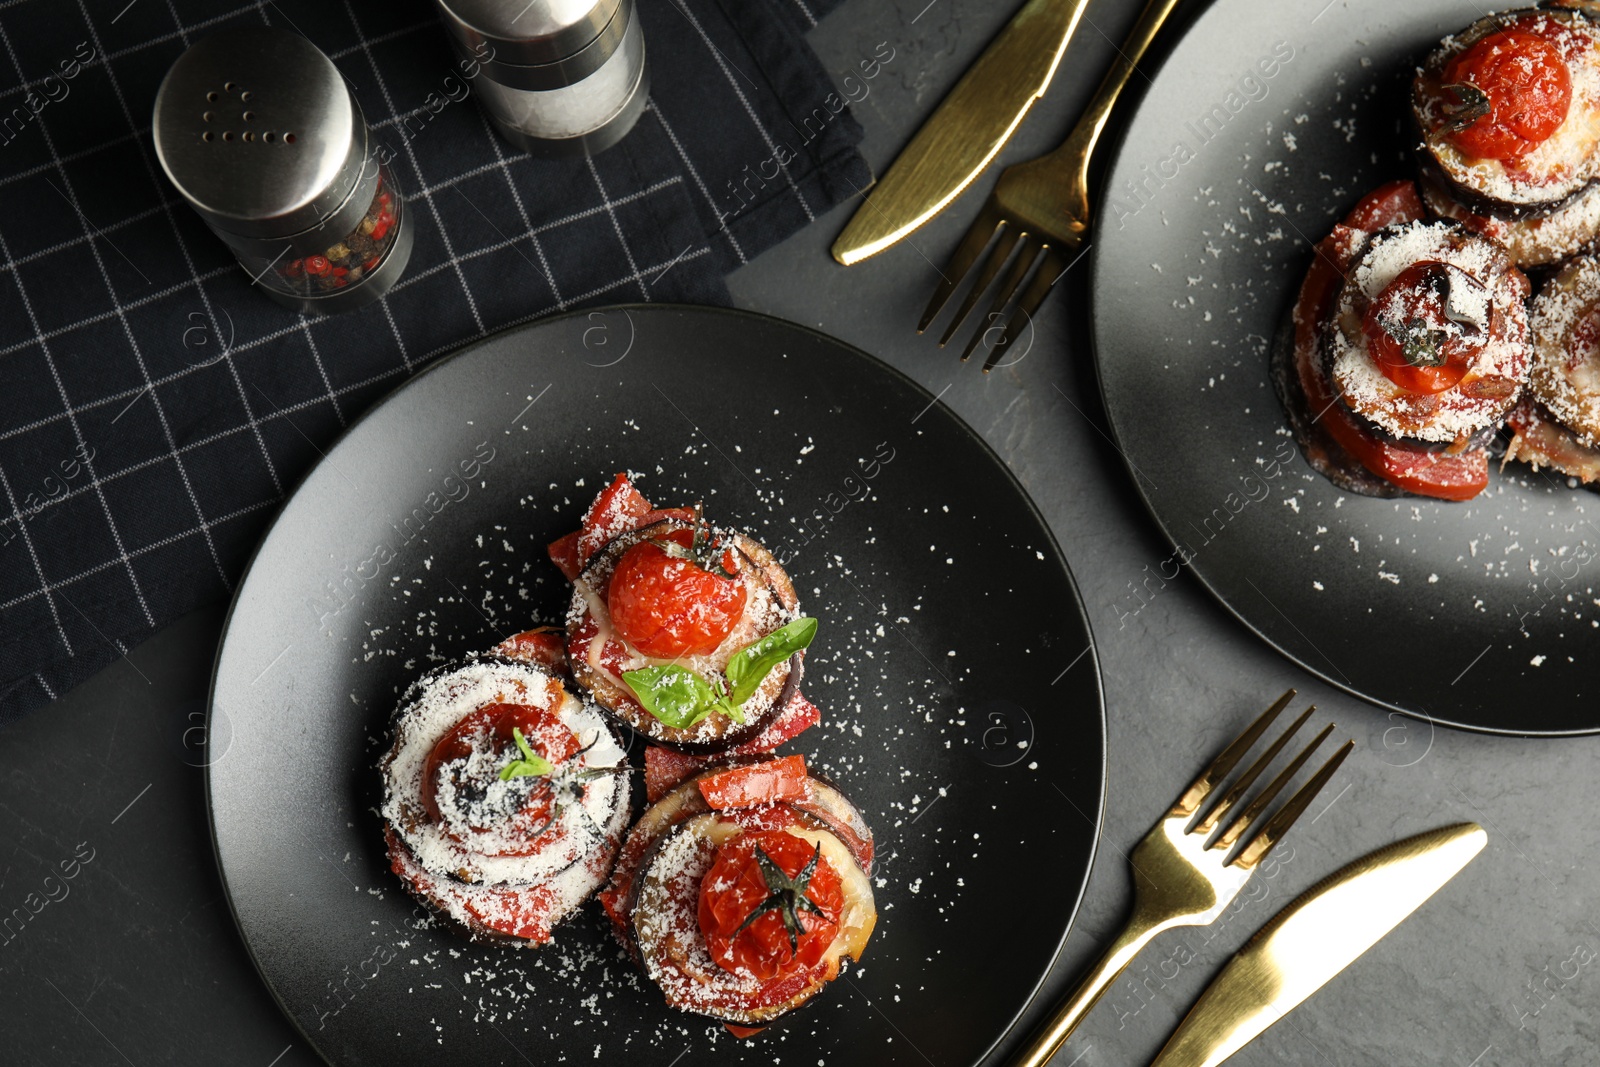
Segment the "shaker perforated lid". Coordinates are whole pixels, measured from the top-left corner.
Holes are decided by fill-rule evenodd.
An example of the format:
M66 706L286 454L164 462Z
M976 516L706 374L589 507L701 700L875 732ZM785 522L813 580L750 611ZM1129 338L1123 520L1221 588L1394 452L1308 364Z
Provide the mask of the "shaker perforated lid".
M492 56L491 64L515 66L534 66L562 63L586 48L602 34L622 4L622 0L436 0L448 30L465 52Z
M247 238L283 238L322 223L348 203L361 186L375 182L375 168L363 174L369 133L359 108L334 64L302 35L266 26L221 29L196 42L176 60L159 89L154 109L153 140L163 168L174 185L214 229Z

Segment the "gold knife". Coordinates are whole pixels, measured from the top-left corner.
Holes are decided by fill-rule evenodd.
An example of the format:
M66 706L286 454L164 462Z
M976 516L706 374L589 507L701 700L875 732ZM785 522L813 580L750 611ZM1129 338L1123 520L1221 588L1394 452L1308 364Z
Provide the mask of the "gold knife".
M938 213L984 170L1020 123L1034 101L1045 92L1089 0L1028 0L946 97L888 169L831 248L837 261L848 266L887 248Z
M1224 1061L1332 979L1440 889L1484 848L1488 836L1477 823L1465 823L1420 834L1375 851L1323 880L1286 906L1241 948L1207 988L1150 1067L1212 1067Z

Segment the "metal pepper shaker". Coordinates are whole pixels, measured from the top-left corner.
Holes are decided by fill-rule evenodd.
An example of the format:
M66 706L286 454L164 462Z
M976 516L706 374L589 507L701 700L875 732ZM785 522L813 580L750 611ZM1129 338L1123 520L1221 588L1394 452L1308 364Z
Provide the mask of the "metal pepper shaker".
M168 178L268 296L282 304L306 312L342 311L376 300L400 278L410 254L414 232L391 172L379 159L362 112L333 63L301 34L263 26L222 29L196 42L177 59L159 88L154 108L152 140Z
M435 0L464 70L474 70L473 84L492 123L506 140L524 151L545 156L595 154L621 140L642 113L648 97L648 75L643 34L633 0Z

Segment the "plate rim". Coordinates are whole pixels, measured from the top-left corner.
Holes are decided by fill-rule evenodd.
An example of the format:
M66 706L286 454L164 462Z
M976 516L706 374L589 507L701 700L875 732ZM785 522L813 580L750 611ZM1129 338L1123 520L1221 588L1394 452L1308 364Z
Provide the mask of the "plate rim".
M214 771L222 758L213 754L217 690L222 658L249 580L267 543L272 539L295 497L347 438L405 390L450 363L515 334L535 331L594 313L686 313L756 321L804 334L862 358L935 403L939 400L926 387L892 364L849 342L802 323L742 308L676 303L634 302L579 308L506 327L443 353L376 399L333 438L284 495L252 549L236 583L220 628L206 695L206 733L204 787L207 834L232 923L260 981L297 1036L329 1067L339 1067L309 1034L268 975L240 917L222 854L214 792ZM1035 981L1032 990L970 1067L980 1067L1015 1030L1038 1001L1078 921L1101 850L1108 790L1109 738L1104 675L1100 663L1099 646L1079 584L1054 529L1005 459L953 409L948 410L953 421L1004 473L1010 485L1048 536L1047 547L1066 577L1076 615L1089 642L1085 652L1092 675L1100 740L1096 805L1083 876L1069 914L1047 964Z
M1469 733L1530 739L1554 739L1600 735L1600 724L1580 729L1528 731L1458 721L1397 704L1344 683L1273 640L1214 585L1204 564L1192 562L1186 566L1208 595L1268 648L1331 687L1381 709L1433 725ZM1095 240L1090 267L1090 345L1098 392L1119 460L1140 501L1164 540L1175 548L1180 545L1137 476L1106 393L1106 361L1102 355L1103 306L1098 296L1104 285L1103 271L1109 269L1103 241ZM1150 82L1119 125L1103 172L1101 192L1115 187L1123 166L1128 140L1140 120L1146 116L1151 90L1167 72L1173 60L1179 55L1192 32L1221 17L1228 4L1210 3L1183 27L1183 34L1169 44Z

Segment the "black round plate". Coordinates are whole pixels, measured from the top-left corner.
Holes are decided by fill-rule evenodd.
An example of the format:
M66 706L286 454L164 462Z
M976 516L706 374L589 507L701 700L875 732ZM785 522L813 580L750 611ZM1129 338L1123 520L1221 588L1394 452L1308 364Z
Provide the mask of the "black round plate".
M1317 242L1368 188L1411 173L1406 132L1409 75L1439 38L1483 16L1483 8L1461 0L1216 0L1177 45L1147 90L1108 175L1095 250L1094 337L1104 402L1131 474L1175 550L1132 580L1117 610L1125 624L1186 567L1245 623L1302 667L1378 705L1466 728L1518 734L1568 734L1600 731L1595 655L1600 649L1600 497L1515 464L1491 472L1491 487L1478 499L1461 505L1410 497L1383 501L1342 493L1310 469L1295 446L1268 377L1268 344L1285 317Z
M219 864L242 935L279 1003L323 1056L337 1065L589 1063L720 1063L965 1064L977 1062L1025 1007L1058 951L1090 870L1104 791L1104 712L1094 650L1074 584L1050 530L1000 460L932 395L880 362L824 336L778 320L717 310L651 306L569 315L487 339L419 375L352 427L295 491L260 547L231 609L213 681L209 794ZM595 491L623 468L660 504L704 501L708 516L747 527L781 557L821 631L807 659L805 688L826 719L791 745L856 798L876 831L879 925L863 962L804 1009L757 1039L738 1043L707 1021L671 1011L614 947L593 902L542 951L476 945L424 923L383 859L374 768L399 691L423 671L565 611L566 587L543 546L574 527Z

